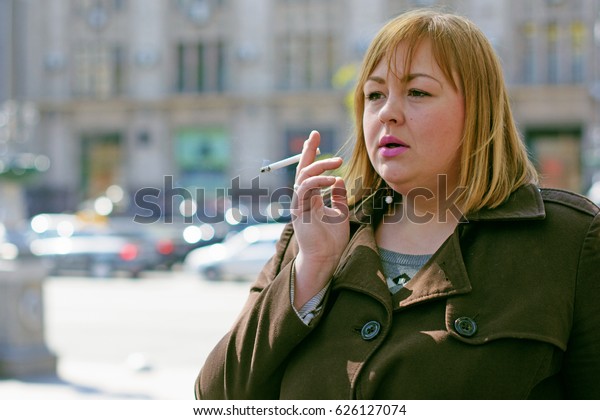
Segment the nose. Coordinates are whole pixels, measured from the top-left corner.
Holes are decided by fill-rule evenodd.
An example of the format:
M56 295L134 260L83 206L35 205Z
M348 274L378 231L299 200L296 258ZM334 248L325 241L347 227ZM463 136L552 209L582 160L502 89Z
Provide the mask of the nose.
M391 96L387 98L385 103L379 112L379 119L382 124L387 125L391 125L400 124L404 122L404 112L403 105L401 99L395 96Z

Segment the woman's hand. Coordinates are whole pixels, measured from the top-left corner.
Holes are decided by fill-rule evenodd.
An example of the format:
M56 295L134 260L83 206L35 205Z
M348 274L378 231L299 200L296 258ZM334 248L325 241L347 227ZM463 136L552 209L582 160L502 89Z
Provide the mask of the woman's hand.
M296 279L294 287L294 306L299 309L326 285L334 271L349 240L349 232L347 192L342 178L324 175L325 171L340 168L343 159L336 157L315 161L320 140L320 134L314 130L304 145L301 158L296 171L292 209L293 224L299 247L299 252L295 261ZM321 189L331 187L331 206L325 206Z

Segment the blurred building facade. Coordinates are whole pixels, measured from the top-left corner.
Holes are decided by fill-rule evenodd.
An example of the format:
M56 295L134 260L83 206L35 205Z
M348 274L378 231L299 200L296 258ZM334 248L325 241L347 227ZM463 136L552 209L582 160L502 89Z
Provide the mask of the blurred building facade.
M335 154L351 135L351 118L345 103L354 71L375 31L389 18L408 8L440 5L471 17L489 36L503 60L518 124L544 176L544 184L584 192L600 168L600 90L598 64L600 0L463 0L459 1L403 0L0 0L0 15L8 3L20 5L18 30L19 61L7 67L6 48L0 47L0 95L7 95L7 70L18 76L19 94L38 103L40 118L32 148L50 157L51 168L28 187L30 212L75 211L82 202L107 194L111 186L120 186L128 200L127 209L136 209L136 191L154 189L166 195L154 198L169 212L170 195L201 194L207 199L238 184L243 191L290 186L293 171L259 175L258 169L266 160L275 160L299 152L303 140L314 128L322 133L322 151ZM3 28L1 44L6 44L7 34Z

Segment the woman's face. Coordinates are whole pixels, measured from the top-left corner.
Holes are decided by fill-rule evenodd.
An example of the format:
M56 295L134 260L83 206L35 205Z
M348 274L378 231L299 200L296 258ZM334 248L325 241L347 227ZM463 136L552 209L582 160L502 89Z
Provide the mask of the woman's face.
M363 125L367 151L373 167L392 189L404 195L416 187L426 188L438 195L438 175L445 174L447 181L446 189L450 194L457 185L459 174L460 150L465 115L463 95L447 79L433 57L429 41L422 41L415 52L408 74L404 74L404 61L406 48L401 42L395 55L394 71L390 72L387 59L383 59L372 72L364 86L365 104L363 115Z

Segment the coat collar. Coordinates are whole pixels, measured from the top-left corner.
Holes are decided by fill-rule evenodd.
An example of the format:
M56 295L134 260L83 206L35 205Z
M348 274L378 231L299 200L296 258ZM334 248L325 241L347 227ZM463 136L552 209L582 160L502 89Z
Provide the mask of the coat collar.
M491 209L487 208L466 215L464 221L482 221L537 220L545 218L545 212L544 205L540 189L534 185L529 184L521 187L512 193L506 201L499 206ZM382 217L382 212L385 207L384 198L384 191L380 190L364 199L353 208L350 216L350 220L362 224L370 224Z
M467 216L467 221L477 221L492 220L499 221L522 220L540 220L545 218L545 209L540 189L534 185L525 185L514 192L504 203L497 207L492 209L485 208L477 212L472 213Z
M535 186L524 186L514 192L506 202L493 209L485 209L468 215L465 219L465 223L461 223L421 270L407 283L405 287L392 297L387 288L373 229L384 210L383 193L378 192L362 201L355 209L351 217L353 236L335 276L338 280L334 282L333 288L350 288L367 294L383 302L392 309L401 309L427 300L446 297L470 292L472 288L464 263L460 246L460 238L462 227L471 222L523 220L536 220L545 218L544 204L539 189Z

